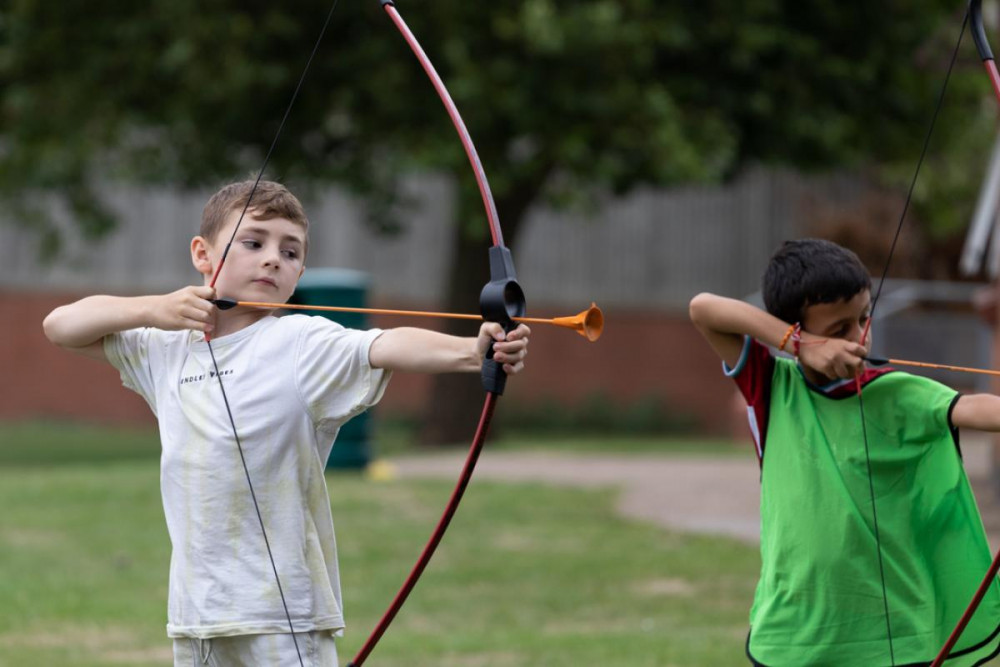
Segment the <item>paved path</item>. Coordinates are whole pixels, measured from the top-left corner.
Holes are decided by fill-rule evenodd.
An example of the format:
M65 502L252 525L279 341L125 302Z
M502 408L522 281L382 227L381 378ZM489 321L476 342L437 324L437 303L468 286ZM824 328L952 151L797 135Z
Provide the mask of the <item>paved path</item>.
M759 484L757 464L753 458L632 455L611 456L607 455L485 451L475 472L474 479L526 481L585 487L617 487L621 489L617 508L625 516L649 521L669 529L732 537L751 543L759 542ZM987 442L968 439L963 445L967 468L975 486L988 530L1000 547L1000 506L986 490L990 457ZM447 453L392 459L399 476L410 478L456 479L464 460L464 454Z
M756 461L736 458L695 458L689 457L580 455L521 452L484 452L475 472L474 479L525 481L582 487L617 487L622 489L617 508L624 516L646 520L671 529L732 536L750 542L757 542L759 534L759 492ZM392 462L401 478L456 478L464 460L463 455L449 453L396 459Z

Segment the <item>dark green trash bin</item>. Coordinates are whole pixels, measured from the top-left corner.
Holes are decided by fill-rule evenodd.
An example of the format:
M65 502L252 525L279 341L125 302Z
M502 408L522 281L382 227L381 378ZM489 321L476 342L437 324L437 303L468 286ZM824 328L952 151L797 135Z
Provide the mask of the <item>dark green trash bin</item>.
M368 275L362 272L346 269L307 269L289 302L293 304L350 307L365 307L368 288ZM327 463L327 468L348 469L364 469L372 459L370 436L370 411L366 411L344 424L339 433ZM321 315L348 328L365 329L369 327L367 314L361 313L339 313L317 312L312 314Z

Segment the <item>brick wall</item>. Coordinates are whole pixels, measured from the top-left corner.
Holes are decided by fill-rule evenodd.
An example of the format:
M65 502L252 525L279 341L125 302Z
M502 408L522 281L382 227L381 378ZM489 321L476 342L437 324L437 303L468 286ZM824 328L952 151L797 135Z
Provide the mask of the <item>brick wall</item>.
M601 340L593 345L570 331L535 325L526 372L511 383L504 402L527 404L533 401L557 399L568 404L579 403L599 392L622 406L653 397L663 400L674 412L692 416L706 432L729 433L732 427L734 412L742 414L740 405L733 403L734 390L730 382L721 377L718 360L682 314L669 314L635 310L606 310L607 327ZM73 300L78 295L0 291L0 308L5 315L0 326L0 363L4 380L0 385L0 419L74 419L121 424L153 424L153 419L143 399L121 387L117 372L107 366L56 348L45 339L40 323L52 308ZM427 394L430 378L396 375L378 411L383 414L418 411ZM373 326L388 327L404 324L402 319L374 318ZM533 307L533 314L548 313L544 307Z

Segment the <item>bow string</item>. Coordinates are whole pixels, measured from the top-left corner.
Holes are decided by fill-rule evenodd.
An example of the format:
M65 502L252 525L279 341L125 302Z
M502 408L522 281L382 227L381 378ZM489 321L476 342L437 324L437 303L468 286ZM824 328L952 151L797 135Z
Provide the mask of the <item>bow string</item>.
M492 241L489 251L490 280L481 292L480 309L484 320L500 323L506 332L518 326L514 319L525 315L524 294L517 280L511 253L504 243L498 215L486 175L467 129L450 95L433 66L391 1L381 0L382 5L404 37L430 78L454 124L473 169L486 212ZM506 375L501 364L493 360L493 348L489 346L481 371L482 384L487 393L480 418L465 464L443 514L413 569L379 623L349 666L360 667L378 642L407 598L433 555L458 507L482 449L497 402L505 387ZM290 633L294 643L300 666L304 667L303 658L295 635L295 629L284 594L236 424L211 343L211 336L205 336L233 434L281 600ZM334 0L290 101L210 283L214 288L247 211L252 207L252 200L326 31L338 2Z
M949 66L942 84L932 116L898 221L884 266L883 266L860 342L863 347L867 343L872 323L913 196L921 169L926 157L932 135L942 108L945 96L968 22L967 12L950 59ZM896 665L891 619L885 575L884 559L879 528L876 496L864 406L862 378L860 371L856 377L856 389L869 488L872 513L872 527L875 540L888 648L892 667Z
M303 657L297 640L296 633L268 536L260 506L256 494L237 426L212 344L210 335L206 333L205 338L233 436L241 462L247 484L269 561L300 667L305 667ZM339 0L334 0L323 24L276 131L247 199L210 282L210 286L214 289L240 227L252 203L254 196L280 137L328 27Z
M998 551L969 604L931 665L931 667L940 667L947 659L991 586L995 586L997 574L1000 569L1000 551ZM982 18L981 0L970 0L965 23L971 23L971 32L978 52L991 83L996 98L1000 103L1000 78L986 34Z
M966 29L971 23L971 31L978 51L991 82L996 97L1000 102L1000 79L982 22L981 0L970 0L937 101L934 111L888 254L879 280L861 342L865 344L874 315L913 195L921 167L924 161L935 125L940 113L950 78L953 71ZM871 469L871 463L864 412L860 374L857 379L857 391L871 496L873 529L877 547L889 652L892 667L896 665L891 624L877 516L876 497ZM990 587L996 584L996 577L1000 567L1000 552L998 552L972 599L930 667L940 667L949 657L955 645ZM924 363L903 362L908 365L938 366ZM871 359L876 365L889 360Z

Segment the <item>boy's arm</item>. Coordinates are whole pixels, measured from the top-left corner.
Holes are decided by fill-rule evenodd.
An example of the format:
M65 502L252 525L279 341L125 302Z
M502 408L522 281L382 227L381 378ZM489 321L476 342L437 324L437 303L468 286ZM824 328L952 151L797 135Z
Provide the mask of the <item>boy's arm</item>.
M743 335L748 335L764 344L778 348L788 334L791 325L748 303L708 293L702 293L693 298L688 308L691 320L724 362L732 369L737 364L744 345ZM801 330L800 338L799 361L805 366L829 378L851 378L862 369L867 351L864 346L846 339L821 337ZM786 343L785 350L790 352L795 348Z
M959 428L969 428L984 431L1000 431L1000 396L989 394L960 395L953 408L951 414L952 425Z
M478 372L487 349L492 344L494 348L494 359L504 365L505 372L509 375L519 373L523 368L531 329L522 324L505 335L499 324L488 322L482 325L478 337L458 337L424 329L405 327L386 330L372 343L369 352L369 361L372 367L395 371L430 373L459 372Z
M50 341L64 348L101 361L107 361L103 347L103 340L106 335L134 328L147 326L168 330L191 329L206 332L211 331L214 320L215 308L211 301L214 296L214 289L206 286L190 286L166 295L127 297L100 295L88 297L54 310L43 321L44 332Z
M700 293L692 299L689 306L689 315L694 325L707 340L722 360L731 368L736 366L744 346L744 336L748 335L764 344L777 348L787 332L790 325L762 310L745 302L708 293Z

